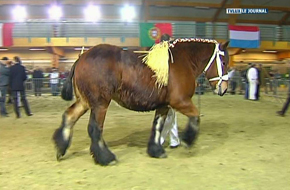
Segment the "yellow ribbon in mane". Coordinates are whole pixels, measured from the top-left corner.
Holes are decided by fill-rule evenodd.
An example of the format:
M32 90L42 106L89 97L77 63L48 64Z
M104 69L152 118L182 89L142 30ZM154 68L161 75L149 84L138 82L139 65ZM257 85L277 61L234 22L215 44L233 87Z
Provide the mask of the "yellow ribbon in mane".
M169 45L167 41L166 41L153 45L148 54L141 60L156 74L152 77L156 77L156 83L157 83L159 88L161 88L163 86L167 86L168 84L169 66L168 62L169 58L169 52L168 54Z

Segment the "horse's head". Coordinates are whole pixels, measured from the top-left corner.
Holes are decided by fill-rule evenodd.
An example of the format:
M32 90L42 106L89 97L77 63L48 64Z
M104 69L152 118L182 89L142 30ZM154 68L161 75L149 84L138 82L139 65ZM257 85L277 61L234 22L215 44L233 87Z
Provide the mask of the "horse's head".
M228 73L227 71L228 67L229 57L227 49L229 43L227 40L227 42L219 44L215 44L215 48L209 61L207 65L204 70L207 79L209 80L210 84L214 89L215 93L216 93L221 96L222 96L226 93L228 86Z

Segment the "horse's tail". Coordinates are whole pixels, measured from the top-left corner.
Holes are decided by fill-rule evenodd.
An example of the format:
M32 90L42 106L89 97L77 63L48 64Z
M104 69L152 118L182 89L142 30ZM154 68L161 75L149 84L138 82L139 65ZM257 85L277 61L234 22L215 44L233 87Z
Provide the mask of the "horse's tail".
M63 99L67 101L69 101L73 99L73 86L72 79L74 75L75 68L79 59L77 60L76 60L72 67L68 77L67 77L65 82L64 83L61 93L62 100Z

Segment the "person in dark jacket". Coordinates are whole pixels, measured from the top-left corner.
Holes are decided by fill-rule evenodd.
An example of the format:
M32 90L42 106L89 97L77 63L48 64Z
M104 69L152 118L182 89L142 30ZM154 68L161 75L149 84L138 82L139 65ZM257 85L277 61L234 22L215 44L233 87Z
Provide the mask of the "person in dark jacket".
M288 94L287 98L281 110L276 112L279 116L285 116L285 114L289 106L290 102L290 77L289 80Z
M43 73L40 68L36 68L33 72L33 80L34 86L35 96L41 96L41 90L43 83L43 77L44 79Z
M26 74L25 67L21 65L21 61L19 57L15 56L14 59L15 64L10 68L10 85L12 92L14 106L14 110L17 118L20 118L20 113L17 99L20 94L20 98L26 113L28 116L32 116L33 115L30 110L28 103L26 99L25 89L24 87L24 83L27 78Z
M6 96L8 88L9 81L9 77L10 71L8 65L7 67L8 59L7 57L3 57L1 61L0 62L0 110L1 108L0 112L2 117L8 117L8 115L6 109Z
M10 85L8 84L7 92L8 96L7 104L12 104L12 93ZM7 63L8 68L9 66L9 70L10 72L10 67L13 65L13 61L9 60Z

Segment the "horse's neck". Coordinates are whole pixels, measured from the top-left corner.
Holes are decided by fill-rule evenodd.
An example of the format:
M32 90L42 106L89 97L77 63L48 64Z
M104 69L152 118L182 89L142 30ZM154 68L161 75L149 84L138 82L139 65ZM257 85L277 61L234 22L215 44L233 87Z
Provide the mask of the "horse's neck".
M192 48L188 48L188 53L191 57L190 58L192 67L196 77L197 77L201 74L202 74L207 65L210 60L211 56L212 57L215 46L215 44L211 43L204 43L206 44L201 43L196 45L197 47L196 46L193 52L191 49Z

